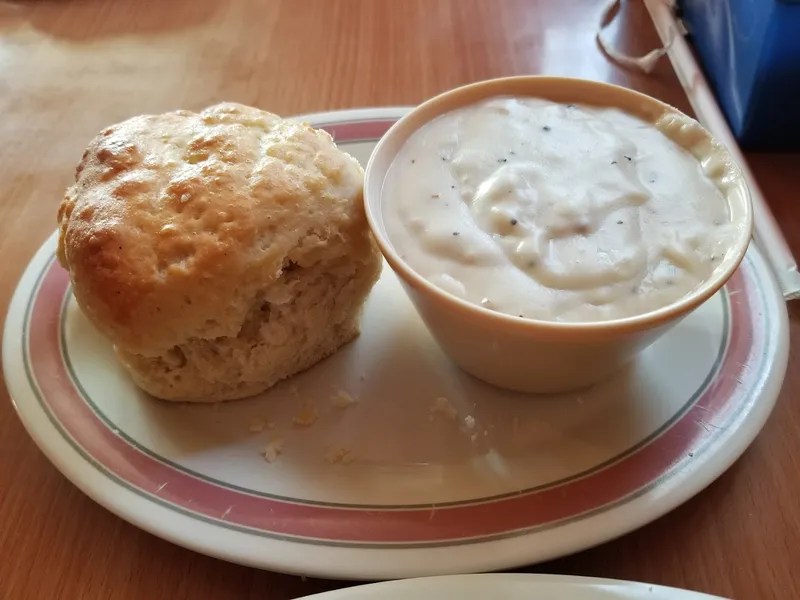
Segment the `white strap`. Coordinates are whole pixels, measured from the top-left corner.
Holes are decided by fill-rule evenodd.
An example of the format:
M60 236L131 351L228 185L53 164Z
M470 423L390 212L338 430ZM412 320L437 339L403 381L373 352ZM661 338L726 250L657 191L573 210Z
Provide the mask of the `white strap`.
M605 29L612 23L619 11L621 0L610 0L602 14L601 22L596 35L597 42L605 54L613 61L625 67L639 70L645 73L651 73L659 60L668 52L675 39L675 32L671 29L669 37L662 48L655 49L643 56L637 57L628 55L615 49L612 44L605 39L604 34ZM674 11L677 0L659 0ZM681 35L685 35L686 31L678 20Z

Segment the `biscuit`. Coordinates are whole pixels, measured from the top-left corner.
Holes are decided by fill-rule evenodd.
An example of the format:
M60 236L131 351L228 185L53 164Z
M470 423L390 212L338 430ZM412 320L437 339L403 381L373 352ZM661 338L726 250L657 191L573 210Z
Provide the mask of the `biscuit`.
M58 262L69 271L76 301L89 320L113 343L119 358L140 388L161 399L193 401L229 400L255 394L300 371L307 369L358 335L361 307L381 272L383 259L368 228L363 203L363 170L354 158L337 148L329 134L251 107L225 102L197 113L185 111L135 117L106 129L91 142L77 168L74 184L67 190L59 210Z

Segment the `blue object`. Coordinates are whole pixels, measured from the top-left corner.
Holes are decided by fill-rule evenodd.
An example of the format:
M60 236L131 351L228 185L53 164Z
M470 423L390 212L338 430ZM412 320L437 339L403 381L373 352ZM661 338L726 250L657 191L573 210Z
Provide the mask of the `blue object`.
M800 151L800 0L680 0L681 15L711 85L734 133L744 149Z

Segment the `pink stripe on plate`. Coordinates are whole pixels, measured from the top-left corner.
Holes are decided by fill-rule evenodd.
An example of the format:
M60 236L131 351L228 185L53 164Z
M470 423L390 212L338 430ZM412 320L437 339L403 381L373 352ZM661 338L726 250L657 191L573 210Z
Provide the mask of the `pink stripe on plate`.
M320 125L319 127L332 135L335 141L345 143L359 141L374 141L380 139L396 121L395 119L382 119L384 120L366 121L340 122Z
M500 536L573 518L620 500L654 483L717 433L697 425L716 421L729 411L738 409L742 398L759 374L752 364L760 360L763 334L756 337L751 312L758 314L758 299L751 279L739 271L730 281L728 289L737 295L731 305L732 327L729 348L717 377L688 412L660 437L605 469L560 486L480 503L439 508L383 510L314 505L253 495L205 481L162 462L140 451L110 430L94 413L72 384L59 350L60 309L68 284L68 273L52 262L37 293L30 323L29 344L32 369L46 404L63 428L98 464L136 488L190 512L268 534L344 543L443 543L448 541Z

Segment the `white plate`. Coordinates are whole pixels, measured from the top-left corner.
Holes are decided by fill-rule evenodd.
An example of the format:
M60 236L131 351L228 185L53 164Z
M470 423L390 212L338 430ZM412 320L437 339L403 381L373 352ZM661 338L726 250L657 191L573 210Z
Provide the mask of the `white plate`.
M545 560L599 544L650 522L691 497L722 473L749 445L771 411L786 370L788 346L787 310L759 252L752 250L728 286L645 353L631 368L587 393L553 397L526 397L493 389L461 373L448 362L426 332L388 267L367 304L361 338L318 366L259 398L214 406L185 406L159 402L140 394L118 366L106 341L90 326L74 304L67 275L54 261L55 235L39 251L24 274L10 306L3 345L5 379L26 429L55 466L97 502L143 529L194 550L247 565L315 576L377 579L494 570ZM309 119L332 130L343 147L365 161L375 141L403 111L385 109L330 113ZM261 455L270 437L283 436L285 453L270 465ZM304 404L314 405L320 417L311 427L292 426ZM445 396L460 414L455 420L430 410L437 398ZM345 410L330 400L340 389L361 400ZM352 463L329 464L325 456L348 449ZM273 430L248 431L256 417L275 424Z
M407 600L411 598L418 600L607 600L725 600L719 597L661 586L614 580L566 576L516 574L494 574L490 575L467 575L421 578L352 587L306 597L306 600Z

